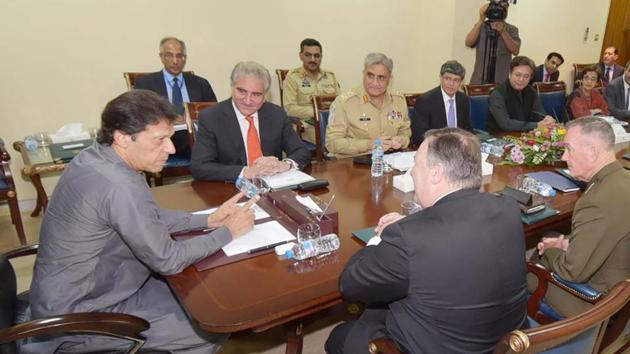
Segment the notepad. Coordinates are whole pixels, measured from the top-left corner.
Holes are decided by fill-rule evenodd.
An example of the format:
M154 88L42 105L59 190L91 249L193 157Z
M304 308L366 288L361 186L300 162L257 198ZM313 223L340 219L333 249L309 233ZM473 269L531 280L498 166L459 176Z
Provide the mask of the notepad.
M315 178L305 173L298 170L292 170L284 172L275 175L262 177L262 178L272 190L289 189L295 188L299 184L306 182L315 180Z
M580 190L579 186L574 183L569 179L557 173L549 171L543 171L541 172L528 173L527 175L541 182L545 183L549 185L555 189L564 192L571 192Z
M551 207L546 207L544 210L533 214L521 214L521 218L523 223L530 225L545 219L556 215L559 214L559 211Z
M259 206L255 204L251 207L255 214L255 220L258 220L266 218L270 218L270 215L264 210ZM192 213L195 214L210 214L217 210L218 208L216 207L199 211ZM237 203L236 205L241 207L246 203L244 202L242 203Z
M375 236L376 235L374 226L370 227L358 230L352 232L353 236L354 236L363 242L367 244L371 238Z
M297 238L277 221L271 221L262 224L258 224L248 233L233 240L222 248L227 257L247 252L250 250L285 241L291 241Z

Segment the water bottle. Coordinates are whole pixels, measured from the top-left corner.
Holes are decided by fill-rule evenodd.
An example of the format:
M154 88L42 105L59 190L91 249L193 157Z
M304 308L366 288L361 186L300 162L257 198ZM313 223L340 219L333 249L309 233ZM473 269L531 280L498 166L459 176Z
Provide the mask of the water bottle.
M383 158L384 152L381 143L380 139L375 139L375 146L372 153L371 176L374 177L379 177L383 175L383 163L384 165Z
M236 181L235 184L238 190L242 192L245 192L247 197L251 199L255 196L259 195L259 191L257 187L248 179L242 176L239 176Z
M322 254L332 252L338 249L340 245L340 241L337 235L333 234L329 234L316 239L312 239L297 243L293 246L291 250L286 251L285 256L289 259L303 260Z
M35 138L32 136L27 136L26 138L25 136L24 144L27 150L32 152L37 150L39 145Z
M522 188L527 191L536 193L544 197L552 197L556 195L555 190L549 185L543 182L539 181L532 177L528 176L524 176L522 183Z

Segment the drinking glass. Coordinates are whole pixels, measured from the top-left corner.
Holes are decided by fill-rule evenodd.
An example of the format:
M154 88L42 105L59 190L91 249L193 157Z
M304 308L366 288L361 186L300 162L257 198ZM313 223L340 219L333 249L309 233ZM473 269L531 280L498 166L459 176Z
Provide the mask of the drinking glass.
M305 223L307 224L302 224L298 226L297 233L297 241L300 243L309 240L314 240L318 239L321 235L321 231L319 225L314 223Z
M37 141L39 145L39 147L47 147L49 144L48 140L49 138L48 134L45 132L39 132L35 134L35 138Z

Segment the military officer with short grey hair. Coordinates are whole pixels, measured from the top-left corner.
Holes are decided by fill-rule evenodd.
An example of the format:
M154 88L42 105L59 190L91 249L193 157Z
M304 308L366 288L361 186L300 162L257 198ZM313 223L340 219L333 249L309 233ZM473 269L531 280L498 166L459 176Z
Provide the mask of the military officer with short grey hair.
M344 158L369 153L373 147L376 139L380 139L384 150L406 148L409 144L411 133L408 111L404 95L390 88L389 83L392 76L393 66L393 60L381 53L369 53L365 60L363 74L363 85L354 88L338 96L331 106L330 110L329 123L326 134L326 146L330 154L338 158Z

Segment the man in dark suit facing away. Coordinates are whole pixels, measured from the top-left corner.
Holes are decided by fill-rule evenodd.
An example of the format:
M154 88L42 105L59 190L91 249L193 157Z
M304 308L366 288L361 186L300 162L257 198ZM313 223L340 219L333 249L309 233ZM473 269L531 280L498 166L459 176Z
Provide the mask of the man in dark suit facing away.
M293 128L285 112L280 106L264 101L271 83L271 78L267 69L256 62L240 62L234 68L231 74L232 97L201 112L199 119L199 130L192 153L191 170L194 178L200 180L233 181L242 175L248 179L264 175L271 175L293 169L302 168L310 162L311 154ZM283 152L287 157L283 159Z
M526 320L526 281L525 244L519 206L508 197L481 192L481 157L479 140L468 132L453 127L429 131L415 156L415 164L411 173L415 189L415 198L424 209L405 218L397 213L386 214L379 222L376 235L366 246L351 257L340 277L340 291L346 300L366 303L366 309L358 320L339 325L332 332L325 346L327 353L367 353L369 340L389 336L404 353L490 353L503 335L522 326Z
M458 62L454 60L449 60L443 64L440 70L440 85L422 95L416 102L415 107L415 114L411 118L412 144L417 146L421 143L425 132L431 129L435 129L447 127L457 127L468 131L472 131L472 126L470 120L469 106L470 106L468 97L459 91L463 82L465 75L465 68Z
M183 72L187 58L185 42L175 37L165 37L160 42L159 55L164 68L160 71L136 78L134 88L151 90L167 98L175 107L180 116L175 126L176 131L172 138L176 151L176 155L186 157L190 155L190 149L188 135L184 119L184 102L216 102L217 99L209 82L205 79L190 73Z

